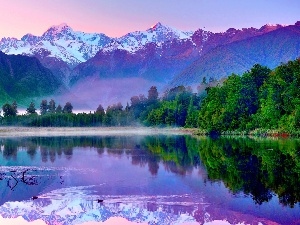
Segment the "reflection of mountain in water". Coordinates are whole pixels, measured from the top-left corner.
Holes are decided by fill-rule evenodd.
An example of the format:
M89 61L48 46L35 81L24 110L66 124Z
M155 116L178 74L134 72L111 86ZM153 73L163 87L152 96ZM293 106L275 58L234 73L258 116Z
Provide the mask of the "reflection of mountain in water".
M41 196L36 200L32 201L14 202L7 202L0 207L0 211L3 217L9 218L21 216L29 221L41 219L48 224L79 224L89 221L105 221L111 217L119 216L133 222L142 222L150 224L180 224L188 222L197 222L201 224L215 220L223 220L225 217L230 223L235 224L239 222L252 222L252 224L262 222L268 222L268 220L260 219L253 216L241 214L236 212L231 212L230 210L213 208L196 196L183 195L163 196L98 196L93 194L92 187L76 187L56 190ZM103 203L98 203L97 200L100 197L105 199Z
M144 167L148 167L149 172L155 176L160 169L168 171L184 176L190 173L195 168L205 168L207 172L203 169L202 178L210 182L221 181L235 194L243 193L252 197L256 204L260 204L270 201L273 197L275 192L278 195L280 203L293 207L300 202L300 160L299 156L300 140L272 140L268 139L256 140L245 138L234 139L222 138L214 140L208 138L196 139L189 136L143 136L131 137L120 136L118 137L51 137L4 139L1 140L1 150L4 159L13 161L17 159L19 151L26 151L32 160L40 153L42 162L53 162L59 157L65 157L71 161L73 152L76 148L96 150L100 156L106 154L114 157L124 155L128 156L132 164Z

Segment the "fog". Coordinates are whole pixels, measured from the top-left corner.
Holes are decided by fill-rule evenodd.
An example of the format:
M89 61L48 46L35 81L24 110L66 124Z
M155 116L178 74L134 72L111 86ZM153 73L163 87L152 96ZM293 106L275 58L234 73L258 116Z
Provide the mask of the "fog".
M130 78L108 79L102 80L98 77L89 77L70 88L68 92L66 93L47 97L48 101L53 98L58 106L60 103L63 107L66 102L71 102L73 106L74 112L84 112L95 111L100 104L106 109L108 105L111 105L116 103L121 102L124 108L125 108L127 101L130 105L130 98L135 95L144 94L147 98L148 91L151 86L155 86L159 87L161 84L151 82L147 80L140 78Z

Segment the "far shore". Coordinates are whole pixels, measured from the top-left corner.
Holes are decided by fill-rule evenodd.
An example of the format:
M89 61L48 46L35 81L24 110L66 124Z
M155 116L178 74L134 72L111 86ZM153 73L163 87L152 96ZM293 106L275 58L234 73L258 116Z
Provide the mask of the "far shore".
M0 127L0 137L17 137L40 136L45 136L43 137L50 136L109 136L114 135L121 136L144 135L191 135L195 133L195 129L181 128L161 128L139 127L11 127Z

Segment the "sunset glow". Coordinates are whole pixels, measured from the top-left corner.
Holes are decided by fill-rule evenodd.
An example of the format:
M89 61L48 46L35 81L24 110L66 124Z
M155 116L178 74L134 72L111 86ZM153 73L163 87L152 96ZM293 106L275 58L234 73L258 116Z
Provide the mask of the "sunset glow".
M154 23L159 21L182 30L195 30L199 28L204 28L211 31L224 31L231 27L239 28L244 27L259 27L263 24L270 23L292 24L299 19L300 2L296 0L292 0L288 2L280 0L270 2L257 0L253 1L242 2L234 0L226 1L219 0L211 1L199 1L193 0L188 2L188 4L184 1L176 1L176 5L172 0L161 1L157 0L150 1L150 0L141 1L133 0L123 1L119 0L105 1L89 0L85 1L73 0L67 0L63 1L55 0L48 0L42 1L28 0L26 1L18 0L12 1L4 1L1 3L0 26L0 38L5 37L15 37L20 38L25 34L29 32L35 35L41 35L49 26L60 24L64 22L71 26L73 29L88 32L101 32L113 37L118 37L135 30L144 30L150 27Z

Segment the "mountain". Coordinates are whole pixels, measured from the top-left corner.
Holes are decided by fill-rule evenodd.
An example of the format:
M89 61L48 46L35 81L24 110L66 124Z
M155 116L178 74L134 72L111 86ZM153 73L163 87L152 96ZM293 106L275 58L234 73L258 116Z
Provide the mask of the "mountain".
M0 91L1 99L0 103L6 103L4 102L15 100L23 102L26 100L30 101L34 98L52 94L58 91L62 87L62 83L57 79L53 75L51 71L43 66L42 65L37 58L25 56L17 55L7 55L1 52L0 53Z
M189 39L194 32L188 32L180 31L176 29L162 24L162 23L158 22L150 28L145 31L137 31L129 33L119 38L114 39L113 41L104 47L104 51L111 51L119 49L120 50L125 50L131 53L133 53L139 50L149 43L156 43L159 47L162 43L169 42L174 40L182 40Z
M275 25L267 24L258 29L252 27L250 28L244 28L240 30L238 29L233 28L229 28L226 32L214 33L202 30L202 29L195 31L192 37L193 42L196 43L197 46L201 46L202 55L206 54L209 51L219 46L224 45L238 41L247 39L253 37L265 34L271 31L284 27L283 25L277 24Z
M73 101L76 108L78 104L93 109L100 103L104 105L119 102L126 103L132 95L147 94L147 89L153 85L157 86L160 91L169 86L199 84L204 76L216 78L224 77L233 72L240 73L248 69L256 62L260 63L265 61L272 62L275 66L282 62L293 59L297 56L298 43L290 40L289 35L293 35L292 40L296 40L298 36L293 32L283 33L292 26L275 25L267 24L258 29L254 28L247 28L239 29L231 28L224 32L215 33L200 29L193 31L181 31L158 22L144 31L135 31L118 38L112 38L100 33L86 33L74 30L66 24L51 27L41 36L26 34L19 40L15 38L2 38L0 42L0 51L10 55L18 54L32 56L38 59L43 66L51 70L53 78L69 87L69 92L61 96L54 96L62 101ZM276 38L275 32L283 30L281 38ZM283 53L278 53L283 46ZM267 47L271 51L264 51ZM291 46L296 46L293 50Z
M123 49L115 49L111 51L101 50L92 58L86 62L81 64L74 68L71 75L70 83L73 84L86 77L92 76L96 75L103 79L137 77L145 79L153 82L166 83L172 78L174 74L181 70L195 60L199 55L197 51L193 49L191 41L180 41L174 40L170 42L164 43L159 46L155 43L148 43L133 53Z
M66 24L59 24L61 25L51 27L41 36L35 36L31 34L27 34L22 37L20 41L15 38L2 38L0 42L0 50L5 53L8 54L35 55L40 54L44 57L52 57L63 61L67 63L71 67L85 61L93 56L105 45L110 42L110 38L103 34L96 34L98 33L90 34L86 33L77 31L73 31L73 29Z
M267 30L268 32L261 35L255 36L241 40L230 42L213 48L186 68L178 75L174 79L169 85L171 86L200 84L204 76L208 80L209 78L220 79L225 77L233 73L241 74L247 71L255 64L260 64L268 67L272 69L279 65L290 60L293 60L300 57L300 27L297 23L294 25L284 27L282 26L271 27L263 26L260 30L262 31Z
M68 76L70 73L72 68L82 62L84 62L95 55L100 49L111 41L111 38L103 34L91 33L91 34L78 31L73 31L73 29L66 24L59 24L61 25L51 27L41 36L35 36L31 34L26 34L19 40L15 38L2 38L0 42L0 51L10 55L23 55L34 56L39 59L44 66L50 69L57 78L63 80L67 85L68 81Z
M87 77L97 75L101 78L140 77L163 84L164 85L174 78L178 73L200 57L216 47L264 34L282 27L282 25L266 25L259 29L253 28L247 28L240 30L230 28L226 32L214 33L200 29L196 31L181 31L158 22L147 30L131 32L119 38L112 38L100 33L86 33L78 31L74 31L71 27L64 23L59 25L50 27L43 35L37 36L30 34L26 34L19 40L15 38L2 38L0 42L0 51L9 54L17 54L37 57L43 65L51 70L55 76L66 84L75 84L79 81Z
M158 23L145 31L139 31L133 32L112 41L103 48L92 58L86 62L79 65L73 70L70 76L70 83L73 84L89 76L98 76L102 79L129 77L137 77L158 83L163 86L169 82L180 72L196 60L200 58L212 49L225 44L231 43L253 37L259 36L282 27L282 25L266 25L260 29L250 28L239 30L232 28L222 33L214 33L206 31L200 29L194 32L184 32Z

